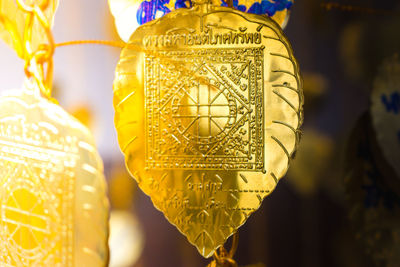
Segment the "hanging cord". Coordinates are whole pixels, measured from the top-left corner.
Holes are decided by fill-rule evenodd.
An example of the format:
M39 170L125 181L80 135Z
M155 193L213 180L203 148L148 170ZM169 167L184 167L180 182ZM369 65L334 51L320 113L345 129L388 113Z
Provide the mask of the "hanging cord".
M232 246L229 252L226 250L224 246L222 246L213 254L214 260L206 267L238 267L238 265L234 259L233 258L238 248L239 236L237 232L233 235Z
M181 73L192 72L181 62L176 60L155 50L146 49L139 45L130 43L126 44L127 43L117 41L97 40L77 40L75 41L71 41L59 43L54 46L59 47L64 47L74 45L91 45L89 44L103 45L111 47L121 48L134 50L138 52L142 52L147 54L148 56L152 56L174 65ZM192 73L193 79L194 79L217 90L216 85L210 83L205 77L197 75L196 73Z
M48 20L44 14L44 10L49 6L49 0L42 0L40 4L29 5L23 0L16 0L19 9L20 9L26 13L26 21L23 36L23 41L22 45L23 49L23 58L25 61L25 68L24 68L26 76L34 81L43 95L49 99L51 99L51 91L53 79L53 56L55 48L55 44L52 32L51 31L51 26ZM33 33L33 30L35 21L38 21L45 33L47 41L47 43L39 44L35 51L32 46L33 34L40 34L38 33Z
M59 47L77 45L92 44L109 46L111 47L124 48L128 46L129 48L129 45L123 42L116 41L102 40L77 40L73 41L69 41L60 43L58 43L54 46Z
M326 3L321 3L321 8L327 11L337 10L345 12L355 12L371 14L393 15L397 13L382 9L376 9L357 6L345 5L339 3L331 2ZM111 47L122 48L130 48L136 50L140 52L150 52L147 50L141 49L140 46L136 45L127 44L123 42L119 41L103 40L75 40L73 41L69 41L55 44L55 47L60 47L76 45L82 45L89 44L102 45ZM227 0L228 7L233 7L233 0ZM3 19L0 13L0 21ZM16 1L22 1L18 0Z
M129 48L140 52L153 53L148 50L144 51L142 47L138 45L128 44L119 41L97 40L81 40L71 41L55 44L49 23L43 11L49 6L49 0L44 0L39 4L33 6L26 4L25 0L16 0L18 7L27 13L26 25L22 44L24 53L25 65L25 72L28 78L32 78L35 80L43 94L51 99L51 91L53 76L53 56L55 48L74 45L93 44L121 48ZM335 9L348 12L358 12L370 14L382 14L389 15L395 13L385 10L381 10L340 4L334 2L322 3L320 7L328 11ZM45 31L47 38L48 44L41 44L36 51L32 51L31 45L33 24L36 17ZM7 21L5 16L0 13L0 21L4 23L12 35L18 36L16 29L13 28L12 24ZM22 42L17 38L13 38L15 47ZM227 0L228 7L233 7L233 0ZM155 57L164 57L153 52ZM45 66L47 68L45 74Z

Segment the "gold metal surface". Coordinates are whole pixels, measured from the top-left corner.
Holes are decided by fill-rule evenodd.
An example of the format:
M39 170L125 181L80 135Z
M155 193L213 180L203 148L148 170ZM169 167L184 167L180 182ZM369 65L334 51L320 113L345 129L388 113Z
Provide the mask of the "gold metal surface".
M25 63L26 82L23 90L9 92L0 99L0 266L106 266L108 261L108 205L102 162L95 147L92 136L86 128L54 102L51 97L53 66L53 56L55 45L51 29L54 13L58 4L58 0L0 0L0 37L13 47Z
M39 88L10 91L0 99L0 266L106 266L108 255L107 239L108 235L108 203L102 162L97 152L91 135L87 129L59 106L52 103L40 96Z
M250 214L259 208L264 198L272 192L281 177L286 173L291 156L299 140L299 127L302 122L302 88L297 64L290 45L279 26L267 17L247 14L227 8L203 4L190 9L179 9L143 26L138 28L123 51L117 68L114 89L115 123L121 149L125 154L127 167L144 192L150 196L154 204L198 249L203 256L209 257L246 221Z

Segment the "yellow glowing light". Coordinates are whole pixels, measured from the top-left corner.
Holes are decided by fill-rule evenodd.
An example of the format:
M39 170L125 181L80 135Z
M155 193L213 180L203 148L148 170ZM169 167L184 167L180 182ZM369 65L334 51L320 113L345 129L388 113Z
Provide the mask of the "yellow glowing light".
M110 267L129 267L136 263L140 257L144 247L144 236L142 228L139 222L134 215L126 211L117 210L111 212L110 221L110 236L109 240L110 252Z
M234 233L261 204L263 199L273 191L280 178L286 173L291 156L299 140L299 130L303 117L302 109L303 99L299 70L290 45L279 26L268 17L242 13L233 9L203 4L190 9L179 9L138 28L123 51L117 68L114 89L115 123L121 149L125 153L127 167L144 192L150 196L154 204L198 249L203 256L208 257Z
M41 97L37 89L29 89L10 91L0 97L0 262L0 266L105 266L108 258L107 238L108 234L108 205L102 162L96 149L91 135L85 127L60 107ZM27 82L26 87L33 87Z
M109 4L110 10L115 19L116 28L121 39L126 42L128 41L132 33L140 26L137 21L136 16L137 11L142 1L136 0L135 1L129 0L130 1L124 0L109 0Z

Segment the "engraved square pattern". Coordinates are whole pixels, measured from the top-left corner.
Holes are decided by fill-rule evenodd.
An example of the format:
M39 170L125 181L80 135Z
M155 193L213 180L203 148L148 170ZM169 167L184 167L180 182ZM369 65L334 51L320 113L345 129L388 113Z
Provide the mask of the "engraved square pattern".
M213 49L200 49L173 51L159 51L157 55L146 55L145 66L146 118L146 167L152 169L187 169L222 170L264 171L264 132L263 105L264 101L263 88L263 47L259 48Z
M37 136L33 125L17 121L13 123L22 125L20 129L11 124L7 128L0 124L0 186L0 241L3 246L0 250L0 266L47 266L72 266L72 233L73 229L72 216L72 203L74 180L70 178L69 169L63 164L76 162L76 155L66 153L58 149L32 144L36 142L42 142L42 139L33 139ZM19 140L26 132L30 133L24 142ZM42 135L50 138L50 134L43 129Z

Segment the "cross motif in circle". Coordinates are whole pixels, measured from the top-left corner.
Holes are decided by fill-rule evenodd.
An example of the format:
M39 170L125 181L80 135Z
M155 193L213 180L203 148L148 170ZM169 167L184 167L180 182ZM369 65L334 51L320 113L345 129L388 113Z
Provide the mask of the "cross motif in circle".
M229 103L224 93L224 89L220 89L210 84L202 84L198 80L195 85L190 87L189 89L183 87L184 96L172 104L172 109L177 111L172 116L173 119L179 119L185 127L182 132L183 135L190 130L198 139L209 138L218 134L224 130L226 124L229 120L230 116L229 111Z

